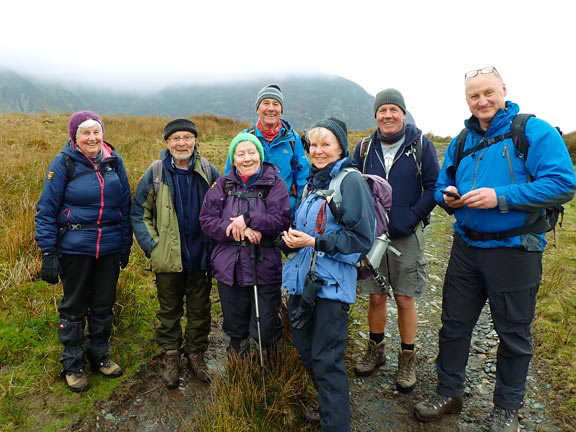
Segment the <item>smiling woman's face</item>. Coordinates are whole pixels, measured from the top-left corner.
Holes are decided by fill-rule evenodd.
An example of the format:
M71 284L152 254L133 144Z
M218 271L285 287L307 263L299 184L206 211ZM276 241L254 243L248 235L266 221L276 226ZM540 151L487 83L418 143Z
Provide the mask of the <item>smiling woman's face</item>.
M244 141L237 144L234 154L234 165L242 176L251 176L257 172L261 164L260 155L254 143L248 141Z
M318 128L310 134L309 139L310 146L309 147L309 152L312 163L316 168L321 169L327 166L327 165L340 159L342 155L342 149L335 135L327 129L323 128Z
M87 156L91 158L98 156L102 147L103 140L102 131L98 124L90 127L84 128L79 128L77 134L76 139L76 143L80 151Z

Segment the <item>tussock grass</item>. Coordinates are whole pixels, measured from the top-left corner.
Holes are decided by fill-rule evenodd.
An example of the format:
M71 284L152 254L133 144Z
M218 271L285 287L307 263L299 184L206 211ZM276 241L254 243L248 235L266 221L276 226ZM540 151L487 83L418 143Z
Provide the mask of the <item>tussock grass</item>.
M68 392L58 377L60 351L56 328L58 303L61 297L61 285L49 285L39 280L40 256L34 241L34 221L35 207L49 162L61 149L67 138L67 115L34 115L14 114L0 116L0 148L3 156L0 160L0 310L0 430L61 430L92 411L94 401L105 399L150 360L157 350L153 338L157 303L152 273L146 271L146 259L135 244L128 269L122 271L118 286L118 301L112 343L112 355L125 369L125 375L117 380L109 380L93 375L89 377L92 387L88 393L79 395ZM266 373L268 407L264 407L258 362L230 361L224 378L215 380L212 386L212 404L199 421L201 431L289 431L312 430L302 422L301 405L315 400L314 391L307 375L301 367L290 341L286 339L277 360L269 363ZM549 376L556 409L567 427L576 427L573 414L576 409L576 373L571 366L576 363L575 333L574 326L576 288L574 284L576 268L576 205L568 205L566 225L557 232L557 249L550 248L545 255L545 273L539 297L535 329L536 361L542 361ZM105 137L117 150L124 160L133 190L145 170L165 147L161 132L168 119L157 117L105 117ZM199 151L220 169L224 168L229 142L247 123L207 115L190 117L199 128ZM371 131L350 131L351 147ZM351 321L365 322L365 318L352 308ZM213 314L219 314L218 304L214 304ZM439 242L437 248L445 247L446 241ZM445 240L444 231L439 232L440 238Z
M543 278L538 294L537 311L534 327L535 363L543 365L551 387L549 396L554 402L554 406L564 427L576 430L576 370L574 366L576 361L576 204L574 200L566 205L565 220L562 228L556 230L556 247L554 247L554 235L549 233L549 244L544 255Z

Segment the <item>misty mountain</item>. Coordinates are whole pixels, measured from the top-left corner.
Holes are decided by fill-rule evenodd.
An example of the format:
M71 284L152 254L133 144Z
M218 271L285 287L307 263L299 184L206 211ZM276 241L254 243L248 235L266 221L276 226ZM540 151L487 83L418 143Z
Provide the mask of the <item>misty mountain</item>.
M85 87L69 88L64 84L55 84L24 76L11 71L0 71L0 113L18 112L31 113L51 112L58 113L89 109L104 115L129 115L177 117L210 113L250 122L256 120L255 103L257 92L266 84L274 82L281 86L285 99L285 117L299 129L308 128L316 121L326 117L333 116L345 121L350 129L367 129L373 127L374 121L372 109L374 98L356 83L340 77L312 77L288 78L279 80L261 79L249 82L203 85L182 85L169 87L157 92L140 94Z

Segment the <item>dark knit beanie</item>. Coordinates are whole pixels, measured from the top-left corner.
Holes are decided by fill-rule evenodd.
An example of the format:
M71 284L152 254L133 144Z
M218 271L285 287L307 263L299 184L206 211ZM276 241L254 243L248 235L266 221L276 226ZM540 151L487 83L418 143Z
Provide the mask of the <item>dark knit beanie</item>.
M405 115L406 113L406 107L404 99L402 94L398 90L391 88L379 92L376 96L374 106L374 113L375 117L378 110L380 106L387 104L392 104L396 105L401 108Z
M264 99L270 98L278 101L281 105L283 111L284 105L284 98L282 92L280 88L277 84L268 84L259 91L256 102L256 112L260 104Z
M331 131L336 137L343 151L342 156L344 157L348 155L348 147L349 147L347 135L347 128L346 124L342 121L338 119L332 117L330 118L324 119L314 124L312 128L320 127L325 128Z
M163 135L164 140L167 140L169 136L178 131L188 131L194 134L197 139L198 135L198 132L195 124L191 121L187 119L180 118L171 121L165 125Z
M68 123L69 133L70 138L73 143L76 143L76 138L78 127L82 123L87 120L94 120L98 122L102 128L102 135L104 132L104 126L102 118L97 114L93 112L85 110L73 113L69 119Z

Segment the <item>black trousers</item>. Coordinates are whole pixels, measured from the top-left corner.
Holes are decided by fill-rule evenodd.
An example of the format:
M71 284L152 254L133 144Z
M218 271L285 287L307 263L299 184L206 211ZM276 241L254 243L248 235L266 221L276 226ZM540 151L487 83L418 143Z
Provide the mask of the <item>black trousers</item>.
M93 365L98 366L107 361L109 357L109 340L111 335L113 322L113 306L116 300L116 287L119 274L119 253L96 258L91 256L75 255L65 255L61 256L62 274L62 281L64 294L58 309L60 316L58 324L58 332L60 341L63 346L61 362L65 373L75 372L84 368L84 342L85 317L88 317L88 331L89 343L87 349L88 358Z
M258 341L254 290L254 286L231 286L218 281L218 287L223 317L223 332L233 339L245 339L249 336ZM263 349L267 348L281 338L282 332L282 326L279 316L279 310L281 302L281 286L277 285L257 285L258 305Z
M292 328L293 342L299 354L300 359L305 369L309 372L315 387L318 392L318 399L321 417L321 431L326 432L350 432L350 413L349 384L345 362L345 353L347 333L349 304L317 297L312 317L310 322L300 330ZM299 304L300 296L289 296L288 309L290 314Z
M497 354L496 379L493 400L494 404L504 409L520 409L526 391L525 382L532 354L531 335L531 324L535 311L536 297L542 274L542 252L529 252L519 248L503 248L489 249L470 247L459 236L455 235L443 288L442 325L439 335L439 352L436 363L439 382L436 392L449 397L463 395L465 372L469 354L472 332L487 298L489 302L492 319L500 340Z

